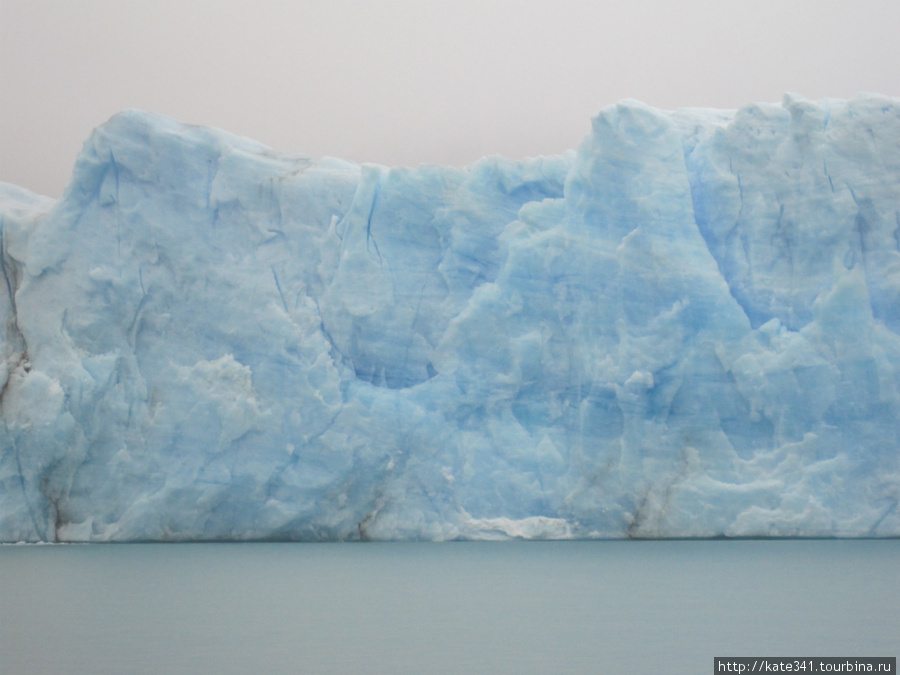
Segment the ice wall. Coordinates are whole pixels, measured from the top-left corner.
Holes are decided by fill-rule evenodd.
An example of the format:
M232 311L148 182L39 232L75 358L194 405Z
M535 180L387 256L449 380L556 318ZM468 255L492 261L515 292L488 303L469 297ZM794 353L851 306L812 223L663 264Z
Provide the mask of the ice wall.
M796 97L734 111L686 110L665 112L627 101L601 111L578 152L517 162L488 157L467 168L394 168L282 155L246 139L137 111L124 111L93 132L77 162L69 188L57 204L10 185L0 189L3 291L0 295L0 541L58 541L787 536L899 536L900 525L900 101L872 95L813 103Z

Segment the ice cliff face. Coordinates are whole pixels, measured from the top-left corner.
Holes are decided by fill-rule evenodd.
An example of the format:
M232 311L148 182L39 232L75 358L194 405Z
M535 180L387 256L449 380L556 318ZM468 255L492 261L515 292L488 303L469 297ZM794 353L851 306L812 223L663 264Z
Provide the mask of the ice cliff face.
M123 112L95 131L78 159L71 184L59 203L8 185L0 190L3 282L0 295L0 541L58 541L782 536L899 536L900 525L900 101L863 95L849 102L786 98L782 105L754 105L735 112L688 110L667 113L628 101L602 111L578 152L521 162L489 157L464 170L436 167L397 169L280 155L249 140L139 112Z

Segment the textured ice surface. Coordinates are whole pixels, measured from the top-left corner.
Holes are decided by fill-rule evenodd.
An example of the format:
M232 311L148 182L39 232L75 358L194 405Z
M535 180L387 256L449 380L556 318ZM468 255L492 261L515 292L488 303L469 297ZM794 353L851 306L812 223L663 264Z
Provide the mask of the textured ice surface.
M659 111L633 101L602 110L578 152L518 162L489 157L465 169L385 167L281 155L246 139L140 112L122 112L93 133L76 163L71 184L59 203L7 185L0 192L2 255L0 407L0 540L387 539L900 535L900 101L863 95L849 102L787 97L781 105L753 105L737 111Z

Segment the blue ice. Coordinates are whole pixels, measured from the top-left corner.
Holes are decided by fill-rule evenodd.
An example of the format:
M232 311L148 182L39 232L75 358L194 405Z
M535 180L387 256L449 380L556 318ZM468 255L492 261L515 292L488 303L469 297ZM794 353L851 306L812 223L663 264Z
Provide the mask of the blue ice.
M862 94L850 101L786 99L730 111L687 109L667 113L630 100L602 110L578 151L520 161L491 156L465 168L394 168L280 154L244 138L139 111L123 111L97 129L85 143L64 196L58 202L10 185L0 186L3 282L0 286L0 541L459 539L900 535L900 101Z

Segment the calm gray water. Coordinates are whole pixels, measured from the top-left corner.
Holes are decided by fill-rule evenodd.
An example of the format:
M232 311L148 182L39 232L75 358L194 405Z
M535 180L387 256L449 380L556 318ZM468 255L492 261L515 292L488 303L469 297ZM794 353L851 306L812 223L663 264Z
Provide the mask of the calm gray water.
M42 546L0 546L0 672L5 674L354 673L632 673L693 675L711 673L714 655L895 656L900 652L900 541L794 541L709 541L396 544L245 544Z

